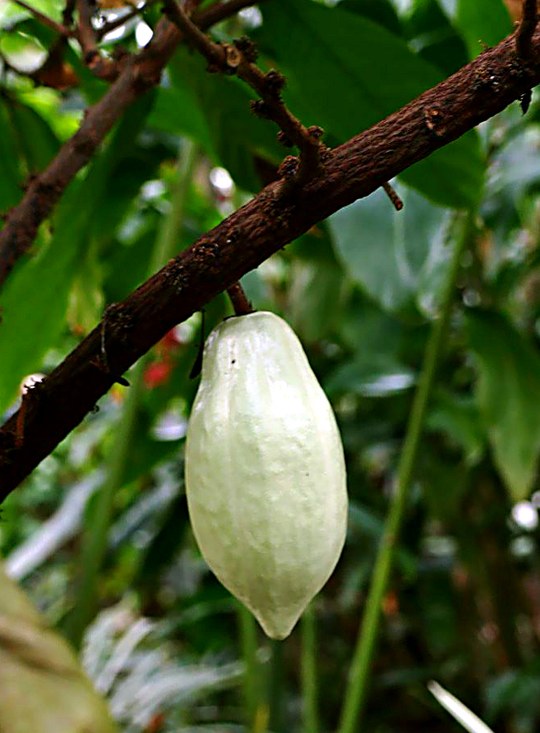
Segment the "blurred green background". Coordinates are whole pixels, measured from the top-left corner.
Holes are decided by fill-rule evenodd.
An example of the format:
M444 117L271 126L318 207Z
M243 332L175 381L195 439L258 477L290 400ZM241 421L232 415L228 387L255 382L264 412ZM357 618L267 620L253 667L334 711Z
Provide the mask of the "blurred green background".
M232 309L224 295L168 334L127 376L129 389L118 385L2 506L0 549L8 573L22 585L50 623L79 647L84 668L107 700L120 729L129 733L263 731L313 733L336 730L375 555L390 501L412 401L456 243L466 229L449 328L425 422L394 572L384 598L382 628L373 663L364 726L375 733L463 731L426 690L435 678L485 720L496 733L532 733L540 729L540 586L538 458L540 447L540 108L534 99L525 117L518 104L404 173L394 184L406 206L398 214L381 191L338 212L247 275L242 282L255 307L275 311L293 325L335 410L346 450L350 511L347 544L335 573L288 640L271 643L207 569L190 532L183 486L183 439L198 380L189 378L203 338ZM250 114L251 91L236 79L207 74L205 61L183 46L173 57L159 87L127 111L90 165L71 183L49 223L42 226L31 254L20 261L0 293L0 414L11 415L28 375L46 374L98 323L107 304L120 300L158 268L163 252L178 253L258 191L284 155L272 124ZM453 72L512 31L512 18L502 0L352 0L326 4L311 0L268 0L213 29L213 38L225 40L247 33L257 41L262 68L278 68L287 76L286 102L305 124L323 126L329 146L345 141ZM7 0L0 8L0 209L5 212L19 201L24 181L44 168L107 87L85 68L75 43L64 48L61 82L45 87L39 73L56 36L20 7ZM147 42L160 16L159 3L151 3L101 42L107 54L120 46L132 51ZM127 7L95 7L96 26L129 12ZM33 6L60 21L61 0L33 0Z

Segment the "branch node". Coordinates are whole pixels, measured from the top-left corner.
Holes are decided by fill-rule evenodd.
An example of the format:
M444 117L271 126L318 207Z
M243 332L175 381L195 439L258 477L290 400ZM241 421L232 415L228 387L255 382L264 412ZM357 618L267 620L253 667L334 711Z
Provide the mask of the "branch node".
M256 63L258 56L258 50L256 45L250 38L246 36L242 36L234 41L234 44L239 51L241 52L248 63Z
M307 128L308 135L315 140L317 140L321 139L324 135L324 130L321 126L313 125Z
M278 169L277 173L280 178L288 179L292 179L298 173L299 167L300 162L298 157L290 155L284 158Z
M283 131L279 131L277 135L277 139L279 143L285 147L290 148L294 146L294 144L290 137L286 135Z
M273 97L280 100L280 95L285 85L286 81L284 75L273 69L264 74L264 80L266 88L266 92Z
M272 112L269 106L266 102L261 99L257 100L251 100L250 105L251 110L255 115L264 119L272 119Z
M241 63L243 59L243 55L240 49L236 46L232 44L225 44L221 47L224 49L226 69L225 67L225 73L234 74Z
M432 133L438 137L442 136L444 133L439 127L443 121L443 117L442 113L439 108L433 107L428 107L424 109L424 118L425 124L428 130Z

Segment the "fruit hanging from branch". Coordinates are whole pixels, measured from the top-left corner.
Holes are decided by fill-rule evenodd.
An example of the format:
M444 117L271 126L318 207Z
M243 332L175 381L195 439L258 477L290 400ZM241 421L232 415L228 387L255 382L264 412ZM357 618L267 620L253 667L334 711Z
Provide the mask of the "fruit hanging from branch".
M339 558L345 539L347 516L346 476L342 444L332 409L309 364L298 338L284 320L269 312L258 312L225 320L212 332L205 346L201 381L189 423L186 447L186 489L192 528L204 558L223 585L252 611L269 637L280 639L287 637L308 603L327 581Z

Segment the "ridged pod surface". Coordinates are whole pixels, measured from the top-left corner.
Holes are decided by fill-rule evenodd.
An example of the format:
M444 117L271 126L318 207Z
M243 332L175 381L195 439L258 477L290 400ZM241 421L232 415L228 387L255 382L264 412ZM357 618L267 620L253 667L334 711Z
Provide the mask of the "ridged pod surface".
M347 516L346 478L342 444L332 409L309 364L298 338L284 320L269 312L258 312L225 320L210 335L205 346L201 381L188 426L186 450L186 491L192 527L203 556L222 584L252 611L269 637L280 639L287 637L308 603L323 586L337 564L345 539Z

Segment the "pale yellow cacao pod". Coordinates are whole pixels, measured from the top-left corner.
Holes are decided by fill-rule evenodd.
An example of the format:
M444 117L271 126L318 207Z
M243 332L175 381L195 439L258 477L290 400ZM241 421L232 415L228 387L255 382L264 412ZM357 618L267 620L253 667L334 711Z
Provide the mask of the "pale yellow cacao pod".
M213 331L205 346L201 381L189 422L186 447L186 490L193 531L205 560L223 585L252 611L269 637L280 639L287 637L308 603L323 586L337 564L345 539L347 515L346 479L342 444L332 409L309 364L298 338L284 320L271 313L259 312L226 320Z

